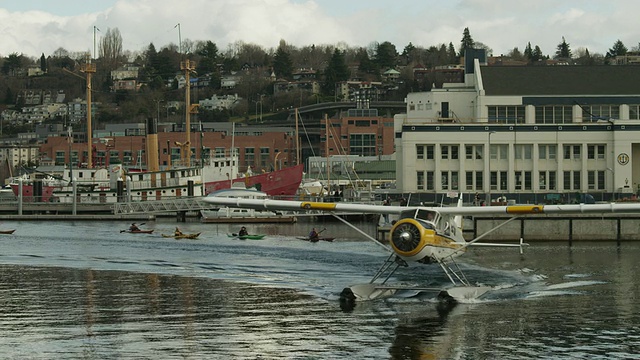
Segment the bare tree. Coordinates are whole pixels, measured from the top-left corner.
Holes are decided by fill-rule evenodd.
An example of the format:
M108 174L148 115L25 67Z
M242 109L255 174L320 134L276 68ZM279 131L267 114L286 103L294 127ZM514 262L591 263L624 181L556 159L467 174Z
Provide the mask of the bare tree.
M108 71L115 70L119 65L123 58L122 38L120 32L117 28L113 29L108 28L100 42L99 47L100 58L102 58L104 68Z

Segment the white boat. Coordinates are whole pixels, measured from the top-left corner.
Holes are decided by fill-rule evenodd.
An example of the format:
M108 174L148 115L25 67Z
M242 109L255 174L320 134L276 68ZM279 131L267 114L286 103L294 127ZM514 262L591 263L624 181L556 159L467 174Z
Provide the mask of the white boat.
M221 207L216 209L206 210L201 210L202 222L207 223L281 223L286 222L291 223L296 221L296 217L292 214L285 214L279 211L262 210L234 208L230 207ZM252 188L250 189L244 188L241 183L235 183L233 188L216 191L207 196L211 196L233 198L256 199L264 199L268 197L267 193Z

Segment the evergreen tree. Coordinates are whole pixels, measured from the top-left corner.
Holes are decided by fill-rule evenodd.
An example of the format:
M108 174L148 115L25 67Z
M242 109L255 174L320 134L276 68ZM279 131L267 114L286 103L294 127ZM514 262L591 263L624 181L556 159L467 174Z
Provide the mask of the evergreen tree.
M447 62L450 64L457 64L458 62L458 56L457 56L455 48L452 42L450 42L447 50L446 53Z
M533 50L530 42L528 42L526 46L523 54L526 60L528 61L532 61L533 59Z
M285 46L280 45L277 50L273 60L273 69L277 77L290 78L292 74L293 70L293 63L289 53L285 51Z
M461 40L461 44L460 49L459 56L464 56L464 53L466 49L473 49L475 44L470 34L469 28L465 27L463 31L463 36Z
M360 48L357 52L355 58L359 64L358 71L365 74L372 74L376 72L376 67L373 61L371 60L367 51L365 48Z
M396 67L398 54L394 45L387 41L378 44L376 48L376 53L375 60L380 70L388 69Z
M207 41L195 52L201 57L197 63L197 73L202 75L217 71L218 53L218 49L215 43Z
M345 61L344 53L337 49L335 49L334 52L324 73L325 80L323 84L323 93L326 95L335 95L335 85L340 82L349 80L349 70Z
M606 53L606 58L611 58L617 56L625 55L626 54L628 50L621 40L618 39L614 44L612 48L608 50L607 55Z
M46 59L44 55L44 53L42 53L40 60L40 68L43 72L47 72L47 63Z
M414 60L413 58L413 54L416 49L414 45L410 42L409 43L407 46L406 45L401 55L405 60L407 64Z
M567 59L571 58L571 52L569 44L566 42L564 36L562 37L562 41L561 43L557 45L557 49L555 58L558 59Z
M539 46L537 45L536 45L532 53L532 59L530 59L534 62L537 62L545 58Z

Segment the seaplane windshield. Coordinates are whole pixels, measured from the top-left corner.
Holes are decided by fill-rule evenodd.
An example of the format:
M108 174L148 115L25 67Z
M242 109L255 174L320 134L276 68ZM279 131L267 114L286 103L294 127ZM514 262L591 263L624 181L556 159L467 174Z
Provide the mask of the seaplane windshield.
M436 223L437 219L438 219L438 215L436 212L422 209L418 209L416 212L416 218L418 219L425 220L431 222Z

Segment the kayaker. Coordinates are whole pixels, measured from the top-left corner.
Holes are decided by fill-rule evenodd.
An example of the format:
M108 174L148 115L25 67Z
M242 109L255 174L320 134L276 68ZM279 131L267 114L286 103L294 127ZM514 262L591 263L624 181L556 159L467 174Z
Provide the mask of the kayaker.
M180 227L176 227L174 232L174 236L182 236L183 234L179 228Z
M244 227L241 227L240 232L239 230L238 236L245 236L249 235L247 231L246 227L242 226Z
M315 227L314 227L309 234L309 240L313 242L318 241L319 239L319 233L317 232Z
M133 232L140 231L139 227L134 223L132 223L129 229L130 232Z

